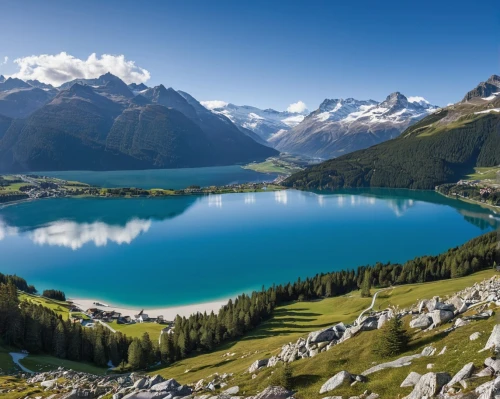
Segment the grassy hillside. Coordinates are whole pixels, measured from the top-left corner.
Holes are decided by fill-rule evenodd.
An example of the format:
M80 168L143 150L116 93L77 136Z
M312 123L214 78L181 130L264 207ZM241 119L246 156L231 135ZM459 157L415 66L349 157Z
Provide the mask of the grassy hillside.
M339 322L352 322L362 310L369 306L372 298L361 298L357 291L348 295L311 302L299 302L280 307L276 311L272 319L264 323L254 331L238 341L228 343L212 353L197 355L175 363L169 367L151 372L152 375L158 373L167 378L174 378L183 383L194 383L215 373L234 373L235 378L230 385L239 385L243 392L251 394L269 385L272 368L259 371L257 378L253 379L246 371L255 360L267 358L280 352L281 346L289 342L294 342L300 337L306 337L309 332L321 329ZM353 373L359 373L369 368L376 359L370 349L377 338L377 331L362 334L311 359L300 360L292 363L294 389L300 389L299 398L320 398L324 396L318 394L320 386L338 371L345 369ZM376 300L375 309L382 309L390 305L407 307L424 298L430 298L435 295L446 296L493 275L494 271L488 270L462 278L429 283L399 286L380 295ZM450 348L448 355L435 359L426 358L420 360L418 371L424 371L427 363L446 364L446 371L455 371L467 363L456 360L470 354L479 359L475 347L462 354L451 349L457 346L476 324L472 324L439 341L438 349L445 345ZM366 385L360 385L359 389L361 393L368 388L377 392L402 392L399 388L392 391L387 391L387 387L398 382L396 388L409 372L407 368L381 372L382 378L378 378ZM441 337L434 331L430 333L419 333L413 336L412 345L408 353L416 353L431 342ZM481 323L481 330L491 330L491 324L494 320ZM484 345L487 337L485 333L481 340L473 345ZM353 395L359 391L349 391Z
M437 185L449 182L455 182L473 173L475 167L492 167L500 164L500 117L497 113L481 114L472 114L448 121L448 111L442 111L428 117L405 131L400 137L375 146L324 162L293 175L284 182L284 186L308 189L330 189L360 187L381 187L423 189L433 189Z

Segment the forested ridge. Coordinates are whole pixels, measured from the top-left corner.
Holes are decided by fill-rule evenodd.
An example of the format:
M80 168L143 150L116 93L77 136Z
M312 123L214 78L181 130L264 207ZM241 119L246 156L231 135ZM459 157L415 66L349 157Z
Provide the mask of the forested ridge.
M448 111L442 110L441 112L431 115L409 128L397 138L364 150L354 152L322 163L295 174L284 181L283 185L303 189L318 189L329 190L341 188L374 187L421 189L433 189L438 185L451 182L456 182L474 171L473 167L500 165L500 116L494 113L477 115L471 114L451 123L436 126L435 122L446 117Z
M292 301L301 301L341 295L363 287L385 287L394 285L425 282L460 277L484 269L495 267L499 262L497 232L491 232L439 255L417 257L402 264L380 263L370 266L360 266L355 270L345 270L319 274L313 277L282 285L275 286L230 300L217 314L195 314L189 317L176 317L173 333L163 334L160 346L145 333L142 339L131 339L119 332L114 333L98 324L95 328L87 328L67 320L48 309L18 298L18 289L35 290L20 277L0 275L0 336L6 344L29 350L32 354L41 352L72 360L92 362L104 367L110 359L115 366L129 364L134 369L146 368L160 361L165 365L200 351L211 350L223 342L237 339L256 327L263 321L271 317L276 306Z

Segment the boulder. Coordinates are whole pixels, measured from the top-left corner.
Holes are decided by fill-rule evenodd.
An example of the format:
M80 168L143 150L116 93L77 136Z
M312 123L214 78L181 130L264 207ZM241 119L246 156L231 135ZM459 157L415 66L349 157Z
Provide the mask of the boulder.
M412 371L405 379L401 384L400 387L409 387L414 386L417 384L421 377L421 374L417 373Z
M498 325L495 325L491 334L485 346L484 350L493 349L491 348L499 349L500 347L500 324L496 324Z
M239 386L236 386L229 388L223 392L223 395L234 395L238 394L239 390Z
M53 379L51 380L47 380L40 383L41 386L49 389L54 387L55 384L56 386L57 380L58 379Z
M134 386L134 388L138 390L142 389L146 386L148 382L147 378L141 378L137 380L136 380L133 386Z
M464 313L468 308L468 307L464 300L456 295L449 300L449 303L453 305L455 309L455 313L458 314Z
M269 360L270 359L262 359L260 360L256 360L250 367L248 371L249 373L253 373L258 370L258 369L267 365Z
M475 374L478 377L486 377L493 376L495 372L496 371L492 368L488 366L489 367L487 367Z
M490 367L496 372L500 371L500 359L487 358L484 363L486 366Z
M195 384L194 391L199 391L203 390L205 381L206 380L202 379L200 380Z
M280 358L276 356L273 356L268 360L267 367L275 367L280 360Z
M478 339L481 335L481 333L480 332L476 332L472 334L471 334L469 338L471 340L469 341L474 341Z
M454 326L455 327L457 328L460 327L467 325L470 322L458 317L455 321Z
M123 399L164 399L171 395L170 393L166 392L141 391L137 392L133 392L123 397Z
M446 373L435 373L432 372L425 374L421 377L411 393L404 399L421 399L425 397L432 397L438 394L444 385L448 383L451 379L450 375Z
M340 323L336 325L323 330L312 332L309 335L307 339L307 344L308 346L315 343L324 342L328 342L339 339L343 334L346 329L344 323Z
M430 313L432 320L434 326L438 326L451 320L454 316L453 312L452 312L448 310L442 310L436 309Z
M466 364L462 369L455 374L449 383L446 384L449 386L451 386L462 381L471 377L475 367L473 362L469 362L471 363Z
M321 388L319 393L322 394L333 390L339 387L344 384L352 382L353 378L351 374L344 370L339 372L327 381Z
M432 356L436 352L436 348L435 348L431 346L428 346L424 348L421 353L421 356Z
M378 320L376 317L370 316L363 320L360 325L361 329L361 331L369 331L374 330L378 328Z
M158 375L154 375L154 376L150 378L147 384L144 388L149 388L161 382L165 381L165 380L162 376Z
M271 386L269 387L268 387L263 391L259 394L254 397L254 399L284 399L292 397L293 393L282 387L278 386Z
M432 323L432 319L430 318L425 314L421 314L414 319L410 322L410 327L413 328L427 329Z
M164 381L151 386L151 391L161 392L163 391L167 391L167 392L176 390L181 386L177 381L173 379L169 379L169 380Z

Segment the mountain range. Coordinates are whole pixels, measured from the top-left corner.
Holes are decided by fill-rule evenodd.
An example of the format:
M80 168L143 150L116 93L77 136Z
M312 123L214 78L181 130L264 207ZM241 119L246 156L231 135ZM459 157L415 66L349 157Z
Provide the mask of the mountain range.
M435 111L438 107L431 105L423 99L410 100L399 92L391 93L382 103L372 100L357 100L352 98L342 99L325 99L317 110L308 115L301 123L286 132L282 131L271 137L270 142L277 150L318 158L328 159L337 157L356 150L365 148L396 137L409 126Z
M273 147L280 151L316 158L330 159L360 149L366 148L397 136L409 126L438 109L438 107L430 104L422 97L406 97L398 92L390 94L384 101L345 99L325 99L316 110L310 113L306 110L302 113L279 112L272 109L263 110L252 106L240 106L220 101L205 101L201 104L213 112L227 117L240 127L251 130Z
M494 75L467 93L462 101L436 111L411 126L395 139L321 163L296 174L287 179L284 184L290 187L328 190L346 187L382 187L424 189L433 189L439 184L458 181L474 171L474 167L492 167L500 164L500 76Z
M0 78L0 171L77 170L81 169L96 170L164 168L208 166L251 162L276 155L277 151L256 141L253 132L237 126L224 116L210 112L190 95L161 85L151 88L141 85L128 85L116 76L108 73L95 79L78 79L64 84L58 88L35 81L26 82L15 78Z

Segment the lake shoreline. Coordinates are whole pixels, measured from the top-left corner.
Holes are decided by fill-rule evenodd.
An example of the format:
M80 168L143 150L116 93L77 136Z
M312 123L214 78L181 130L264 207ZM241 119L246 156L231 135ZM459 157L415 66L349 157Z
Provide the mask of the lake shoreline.
M142 311L150 317L155 318L162 315L166 321L174 321L176 316L187 317L196 313L210 313L213 311L216 315L221 307L227 304L230 299L219 300L187 305L168 306L156 308L138 307L122 305L115 306L106 302L95 299L75 298L68 298L67 301L78 307L84 312L88 309L95 308L105 311L115 311L121 313L122 317L127 316L133 317L132 319ZM99 306L95 304L99 302Z

